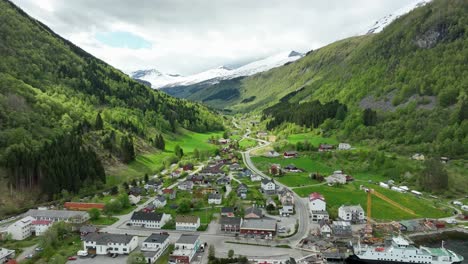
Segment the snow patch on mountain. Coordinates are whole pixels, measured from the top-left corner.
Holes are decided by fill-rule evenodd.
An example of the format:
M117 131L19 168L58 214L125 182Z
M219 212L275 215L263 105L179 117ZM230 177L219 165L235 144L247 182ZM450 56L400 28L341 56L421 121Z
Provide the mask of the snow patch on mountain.
M418 7L423 6L428 3L432 1L433 0L412 0L411 3L397 10L393 13L386 16L377 21L367 30L360 35L362 35L376 33L380 32L388 25L396 19L401 16L408 13L414 9Z
M270 57L249 63L235 69L223 66L192 75L184 76L162 73L154 69L145 70L141 70L130 73L131 78L144 80L150 82L153 89L165 88L177 86L186 86L204 82L210 82L214 84L222 80L226 80L240 77L249 76L257 73L266 71L283 65L301 58L305 55L295 51L283 52Z

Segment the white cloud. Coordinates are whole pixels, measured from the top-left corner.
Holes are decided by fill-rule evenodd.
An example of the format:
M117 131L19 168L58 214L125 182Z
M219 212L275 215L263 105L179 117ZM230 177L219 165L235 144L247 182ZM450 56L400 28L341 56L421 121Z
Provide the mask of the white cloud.
M343 38L352 36L370 26L374 21L415 0L324 0L320 1L300 0L283 1L277 0L193 0L189 1L179 0L134 1L94 0L59 1L50 0L12 0L32 16L46 24L59 34L112 65L125 71L148 68L156 68L164 72L188 74L193 73L224 64L233 64L267 56L286 50L296 50L304 52ZM116 48L102 44L95 39L95 33L116 31L130 32L152 43L152 48L142 49Z

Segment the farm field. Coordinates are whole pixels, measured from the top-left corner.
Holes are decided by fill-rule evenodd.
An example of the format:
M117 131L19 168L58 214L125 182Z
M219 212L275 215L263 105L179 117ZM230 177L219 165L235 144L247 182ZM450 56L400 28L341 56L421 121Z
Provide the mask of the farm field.
M215 137L222 138L223 132L199 133L184 130L179 134L166 137L166 150L172 152L174 148L177 144L184 150L184 153L191 153L196 148L199 150L209 150L216 149L215 145L209 143L208 141L211 137Z
M391 205L377 197L372 197L372 215L375 220L395 220L421 218L425 217L434 218L438 218L450 216L450 211L439 209L435 207L435 201L422 199L416 197L408 193L400 193L382 188L376 185L365 184L366 187L372 188L396 202L415 211L416 215L412 215L397 208ZM306 197L313 192L318 192L325 196L327 203L327 209L332 216L336 216L338 208L343 204L360 204L366 211L367 199L367 195L363 190L359 190L359 183L354 183L335 187L326 185L312 186L293 189L300 197Z
M245 149L256 146L257 145L257 141L249 139L241 139L243 140L239 141L239 147Z

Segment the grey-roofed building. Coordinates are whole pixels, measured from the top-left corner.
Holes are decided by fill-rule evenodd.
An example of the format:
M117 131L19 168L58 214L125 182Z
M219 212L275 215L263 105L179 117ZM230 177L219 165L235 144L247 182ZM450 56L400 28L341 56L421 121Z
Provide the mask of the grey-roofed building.
M200 226L200 217L193 215L177 215L175 219L176 225L176 230L185 231L196 231Z
M154 200L153 203L156 207L156 208L160 208L164 207L167 203L167 200L165 196L161 195L157 195Z
M58 210L49 210L29 209L25 214L25 216L30 216L37 220L47 220L55 222L59 221L63 221L68 223L77 224L81 224L89 220L91 218L87 212L80 211Z
M83 238L83 244L84 250L91 254L105 255L109 253L124 254L128 254L134 250L138 245L138 237L129 235L118 234L100 233L90 233Z
M364 221L365 221L365 214L363 208L359 204L357 205L343 205L339 207L338 212L338 216L341 220L353 222L351 223L360 223Z
M267 218L264 218L260 219L245 219L242 223L240 230L240 233L243 234L266 235L268 235L272 236L276 234L276 230L277 224L275 219Z
M80 235L83 237L90 233L93 233L98 231L98 228L92 225L83 225L85 226L81 226L79 230L80 231Z
M200 247L201 243L200 238L199 240L199 235L182 234L175 244L174 250L170 256L170 263L190 263L196 253Z
M352 230L351 225L349 222L343 221L334 221L332 224L332 232L334 236L341 237L348 237L352 236Z
M258 218L262 218L263 216L263 214L262 209L261 209L257 207L250 207L245 210L244 217L246 219Z
M220 220L221 231L228 232L239 232L243 221L242 218L238 217L232 217L222 216Z
M222 195L218 193L212 193L208 195L208 204L217 204L217 205L221 204L222 200Z
M12 250L4 248L0 248L0 263L4 263L8 260L10 259L14 259L15 254L15 250Z
M133 226L140 226L146 228L152 228L159 229L163 226L171 219L171 215L170 214L151 212L145 212L139 211L141 212L134 212L131 217L130 222Z
M145 257L147 263L154 263L161 256L168 246L169 244L169 234L165 233L158 234L154 233L147 238L146 238L142 244L141 249L142 252Z
M234 217L234 209L231 207L222 207L221 210L221 216Z

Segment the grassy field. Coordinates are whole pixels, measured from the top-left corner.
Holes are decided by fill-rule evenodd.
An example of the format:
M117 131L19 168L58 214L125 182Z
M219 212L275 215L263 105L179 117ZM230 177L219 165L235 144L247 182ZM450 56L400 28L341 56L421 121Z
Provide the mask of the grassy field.
M449 216L451 212L436 208L434 201L430 201L418 198L408 193L400 193L382 188L376 185L365 185L368 187L372 188L396 202L415 211L416 216L412 215L401 210L374 196L372 200L372 214L374 219L383 220L395 220L429 217L437 218ZM324 195L327 202L327 209L328 211L336 214L339 206L343 204L360 204L365 210L367 203L367 194L363 191L359 189L359 183L355 183L342 186L332 187L326 185L303 187L294 189L295 192L302 197L306 197L313 192L318 192Z
M247 149L253 147L257 145L257 141L249 139L241 139L243 140L239 141L239 147L243 149Z
M199 133L189 131L185 130L180 134L165 138L166 144L166 150L173 152L174 147L178 144L184 151L184 153L191 153L196 148L199 150L209 150L216 149L216 145L209 143L208 140L212 137L217 137L222 138L223 132Z
M314 133L310 132L309 133L305 133L289 135L287 138L288 142L292 144L296 144L298 142L308 141L314 146L318 146L321 144L334 144L334 145L338 144L338 141L334 138L327 138L316 135Z
M113 217L101 216L101 217L95 220L90 220L90 223L94 225L105 225L103 226L111 225L116 222L118 221L118 219L117 217Z

